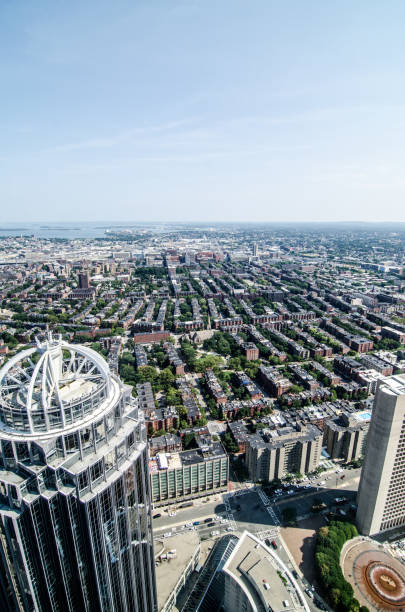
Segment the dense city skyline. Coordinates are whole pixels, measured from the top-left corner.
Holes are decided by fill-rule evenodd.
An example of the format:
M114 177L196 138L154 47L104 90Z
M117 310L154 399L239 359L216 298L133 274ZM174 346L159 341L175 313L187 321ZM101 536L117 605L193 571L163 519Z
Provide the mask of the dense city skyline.
M393 599L405 606L403 473L405 429L405 227L400 224L347 224L135 223L28 223L0 231L0 603L7 610L72 610L165 612L246 608L252 612L265 610L364 612ZM352 578L362 571L378 576L383 568L385 579L372 588ZM247 605L260 596L266 607Z
M292 0L136 0L35 0L0 1L0 556L0 609L12 612L268 612L366 612L405 608L405 85L404 2Z

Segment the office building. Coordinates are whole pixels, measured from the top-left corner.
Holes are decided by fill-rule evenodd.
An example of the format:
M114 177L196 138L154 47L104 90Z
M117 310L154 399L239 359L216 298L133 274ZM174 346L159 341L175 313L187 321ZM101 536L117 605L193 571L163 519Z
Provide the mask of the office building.
M314 425L303 425L298 423L294 426L281 428L274 431L264 430L249 437L246 443L246 452L245 459L249 472L250 478L254 481L271 481L275 479L281 479L289 473L305 473L312 472L319 464L322 447L322 432Z
M285 609L309 612L309 607L293 576L282 561L273 551L254 535L245 530L222 568L224 579L223 601L222 606L225 612L232 612L238 610L243 610L247 612L261 612L281 610Z
M324 430L324 436L328 453L332 459L342 459L345 463L358 459L364 455L366 446L367 436L369 428L371 415L368 411L351 413L344 412L334 418L325 421Z
M190 596L190 604L185 608L184 612L222 609L226 612L263 612L284 610L309 612L310 608L297 582L285 564L271 548L250 532L244 531L241 536L224 536L215 543L206 564L206 575L198 580ZM208 581L208 588L204 585Z
M83 272L85 273L79 273L78 278L79 284L79 288L82 289L88 289L89 287L89 276L87 272Z
M143 417L131 395L131 388L110 372L108 364L98 353L84 346L69 344L47 333L46 339L12 357L0 371L0 609L49 612L54 611L118 612L125 610L150 612L157 610L146 436Z
M202 445L198 448L178 453L165 454L161 453L150 459L150 471L152 495L152 500L155 506L171 504L207 495L227 491L229 476L229 459L220 442L212 442Z
M358 495L357 523L361 534L372 535L405 525L405 374L387 378L379 383L375 398Z

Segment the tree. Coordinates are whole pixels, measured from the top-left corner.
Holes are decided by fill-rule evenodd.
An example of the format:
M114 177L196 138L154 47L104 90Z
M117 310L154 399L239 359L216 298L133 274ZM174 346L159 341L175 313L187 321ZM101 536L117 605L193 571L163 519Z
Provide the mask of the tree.
M195 372L199 372L200 373L205 372L206 369L211 368L215 371L219 366L223 364L223 359L218 356L208 355L205 356L200 358L195 361L194 368Z
M213 401L214 405L213 407L210 407L210 414L211 418L217 420L219 417L219 412L217 407L215 403L215 401Z
M353 588L344 578L340 564L340 553L344 543L348 540L357 536L357 530L355 526L346 522L332 521L329 526L320 529L317 536L315 556L315 560L318 573L325 590L326 596L334 609L344 612L359 612L360 608L358 601L353 596Z
M294 525L296 523L297 515L297 511L295 507L287 507L282 510L282 518L285 523L290 526Z
M187 433L184 438L184 446L185 450L187 450L195 447L195 434L193 433Z
M228 451L226 452L233 453L238 452L239 448L237 444L234 441L230 433L228 432L223 435L222 441L224 448Z
M175 380L175 377L171 369L168 367L161 371L161 372L159 376L159 380L160 384L163 389L163 390L168 391L170 387L171 387Z
M167 392L166 395L166 401L167 405L172 405L176 406L180 404L181 404L181 396L179 391L173 387L170 387Z

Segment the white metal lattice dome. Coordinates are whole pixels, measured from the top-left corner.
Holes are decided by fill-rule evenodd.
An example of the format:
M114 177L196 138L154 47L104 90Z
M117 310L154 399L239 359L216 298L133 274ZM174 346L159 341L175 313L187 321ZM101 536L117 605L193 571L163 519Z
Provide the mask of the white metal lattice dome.
M111 393L112 381L108 364L98 353L88 347L66 343L59 336L55 337L49 331L44 341L37 340L37 346L21 352L9 360L0 370L0 430L18 433L50 432L60 430L79 422L89 414L97 410Z

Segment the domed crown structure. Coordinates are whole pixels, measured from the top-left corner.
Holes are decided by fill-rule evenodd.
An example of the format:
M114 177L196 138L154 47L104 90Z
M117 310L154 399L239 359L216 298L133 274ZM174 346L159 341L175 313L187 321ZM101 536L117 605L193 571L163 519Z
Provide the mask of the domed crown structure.
M149 475L145 422L130 388L112 373L103 357L88 347L68 343L48 332L45 338L37 341L35 346L12 357L0 371L0 609L21 610L61 610L154 612L157 608L153 550Z
M37 346L16 355L0 370L0 428L33 434L46 431L54 431L78 422L91 412L97 410L112 392L111 377L108 365L102 357L90 348L63 342L60 336L55 339L50 331L42 342L37 338Z

